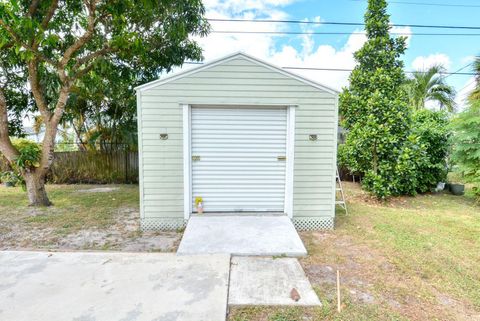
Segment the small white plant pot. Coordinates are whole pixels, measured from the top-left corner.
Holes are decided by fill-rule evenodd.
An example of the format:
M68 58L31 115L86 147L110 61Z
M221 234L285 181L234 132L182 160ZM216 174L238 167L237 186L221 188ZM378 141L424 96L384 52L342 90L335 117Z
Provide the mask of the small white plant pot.
M199 202L197 206L197 213L199 214L203 214L204 209L203 208L203 202Z

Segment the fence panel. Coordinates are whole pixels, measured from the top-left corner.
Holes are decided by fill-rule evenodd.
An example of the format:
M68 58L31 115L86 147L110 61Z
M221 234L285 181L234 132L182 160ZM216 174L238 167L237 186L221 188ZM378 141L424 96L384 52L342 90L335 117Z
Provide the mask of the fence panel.
M58 184L88 183L92 184L113 183L138 183L138 153L131 151L114 151L108 152L86 151L76 151L74 152L55 152L55 160L47 177L47 181Z

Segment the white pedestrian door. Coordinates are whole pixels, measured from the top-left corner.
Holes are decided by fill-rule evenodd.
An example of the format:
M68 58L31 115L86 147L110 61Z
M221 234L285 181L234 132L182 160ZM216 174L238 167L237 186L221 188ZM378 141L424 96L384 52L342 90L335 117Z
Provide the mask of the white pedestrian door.
M261 211L284 212L287 126L287 108L256 108L228 107L222 108L192 107L191 114L192 195L193 211L195 211L195 197L202 197L205 212L257 212Z

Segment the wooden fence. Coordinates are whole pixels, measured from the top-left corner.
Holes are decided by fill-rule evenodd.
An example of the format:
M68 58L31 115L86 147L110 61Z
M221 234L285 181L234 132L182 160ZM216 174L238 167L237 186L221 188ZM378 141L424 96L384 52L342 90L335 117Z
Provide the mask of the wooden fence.
M90 184L113 183L138 183L138 152L134 151L111 151L107 152L87 151L76 151L74 152L56 152L54 163L47 177L47 181L58 184L90 183Z
M125 183L129 184L138 182L138 152L134 151L111 151L107 152L89 151L76 151L72 152L55 152L55 157L54 162L47 176L47 181L51 183L60 184L74 184L81 183L96 184L119 183ZM8 170L8 166L3 158L0 157L0 171Z

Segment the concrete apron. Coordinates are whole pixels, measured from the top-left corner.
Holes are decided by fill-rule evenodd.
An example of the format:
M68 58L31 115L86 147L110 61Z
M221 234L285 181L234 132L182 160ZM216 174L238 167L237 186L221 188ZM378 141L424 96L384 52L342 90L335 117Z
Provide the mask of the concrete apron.
M285 216L266 216L260 215L206 216L194 216L190 218L179 247L177 253L181 255L212 254L228 254L242 256L284 256L297 257L306 256L307 252L293 224L289 218Z
M260 305L267 306L320 306L321 304L317 296L297 259L293 258L239 257L232 257L231 263L228 306L256 306ZM296 299L292 298L292 291L294 288L296 292Z
M57 320L98 321L108 320L135 321L151 320L166 321L225 321L227 306L228 286L230 263L230 255L213 255L189 257L162 253L87 253L73 252L69 253L27 252L0 252L0 320L19 321L46 321Z
M205 255L183 256L167 253L119 253L97 252L92 253L72 252L21 252L8 251L0 253L0 320L19 321L81 320L96 321L110 320L133 321L153 320L172 321L225 321L227 313L227 306L266 305L276 306L285 305L318 306L320 303L297 259L292 258L244 257L231 257L227 255ZM297 302L291 296L292 288L300 295Z

